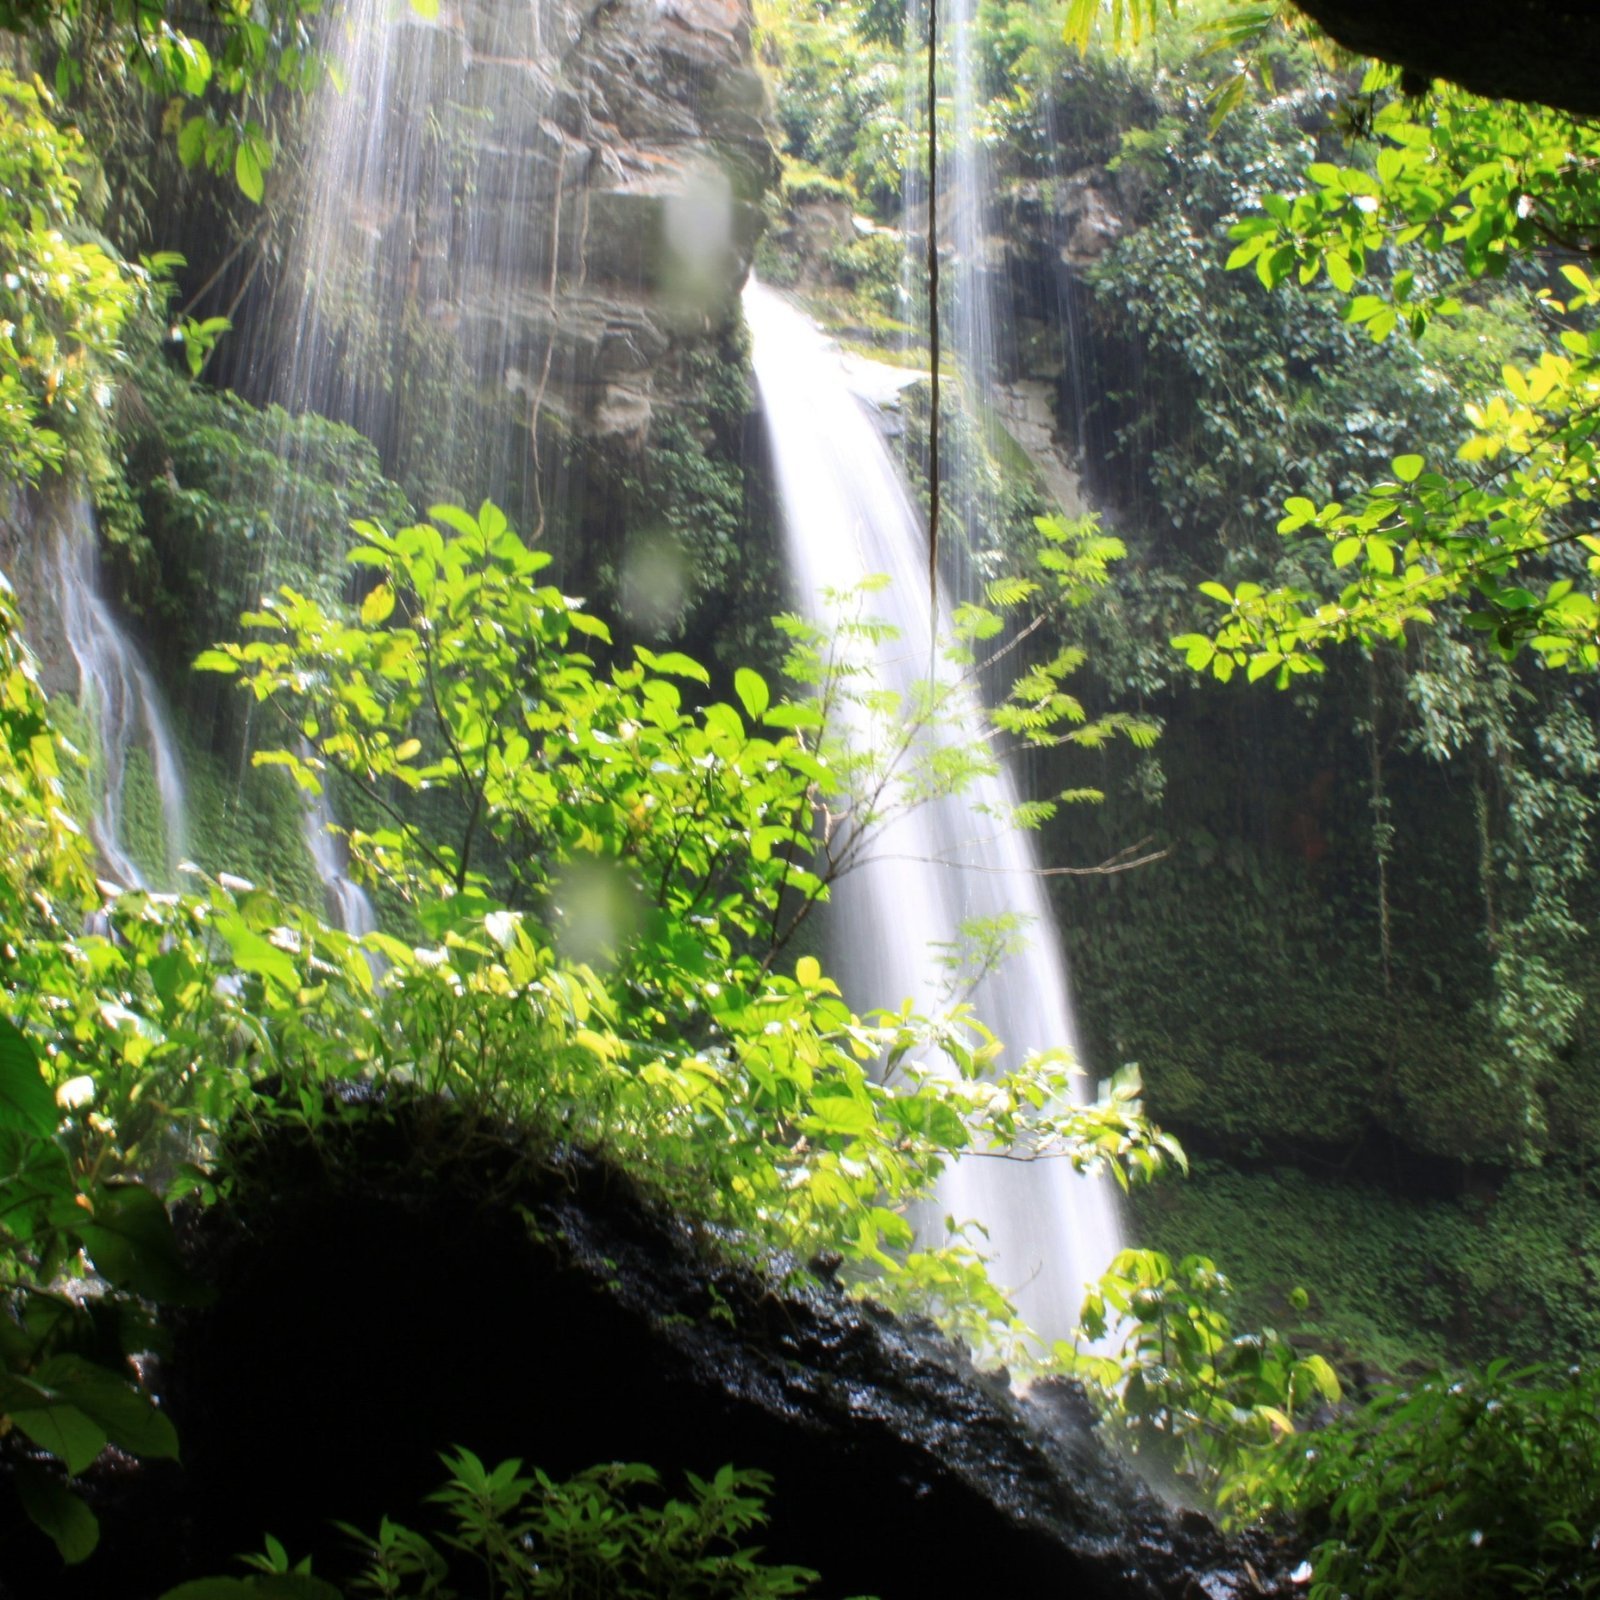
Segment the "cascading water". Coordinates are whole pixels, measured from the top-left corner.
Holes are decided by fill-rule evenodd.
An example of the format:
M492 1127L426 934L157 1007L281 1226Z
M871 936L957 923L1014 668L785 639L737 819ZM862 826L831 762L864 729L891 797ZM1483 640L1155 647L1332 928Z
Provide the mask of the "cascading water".
M894 821L873 846L868 863L840 881L830 909L837 968L857 1004L896 1006L908 997L925 1012L941 1003L941 953L961 944L964 922L1018 915L1026 924L1026 948L981 977L970 996L978 1016L996 1030L1017 1060L1030 1049L1077 1048L1065 964L1029 840L1001 821L1017 804L1012 782L1004 770L974 784L964 796L922 804ZM809 615L824 622L823 589L846 589L875 574L888 574L891 586L873 597L873 609L899 632L877 666L883 686L904 696L926 675L929 653L925 533L870 416L852 394L838 357L812 324L773 293L752 282L745 299L755 367L780 496L791 570ZM1046 1338L1065 1337L1076 1324L1084 1285L1103 1271L1120 1244L1115 1206L1102 1181L1077 1176L1064 1161L971 1157L958 1164L941 1185L940 1201L951 1216L980 1222L997 1281L1013 1291L1029 1325Z
M349 875L349 855L325 788L314 800L308 800L303 811L302 835L325 894L327 914L336 926L358 938L376 930L378 925L375 911L368 895ZM309 746L302 746L301 757L309 756Z
M129 752L142 745L149 752L161 815L165 872L170 875L186 853L187 807L182 762L151 673L100 592L96 524L88 501L80 497L69 506L56 533L55 552L58 603L64 634L79 673L79 704L91 722L99 753L99 784L90 821L91 833L111 876L127 888L150 887L146 871L136 864L124 830Z
M577 186L595 152L576 143L546 114L557 92L561 53L572 49L581 23L559 0L475 4L426 20L403 1L351 0L326 40L337 70L320 92L307 142L307 180L280 279L256 324L246 382L295 418L312 412L350 424L376 445L385 466L420 510L440 500L472 504L489 494L534 538L543 524L538 417L565 370L554 329L561 319L589 328L594 310L558 304L556 263L567 270L563 287L581 299L588 211ZM326 792L307 810L304 834L333 915L353 934L371 930L372 904L350 876L348 855ZM278 568L327 566L326 545L345 531L315 527L291 497L305 474L294 469L272 514L285 539L263 559ZM305 435L285 429L284 456L298 469Z
M404 391L420 364L426 332L457 336L469 274L478 293L509 293L535 230L548 229L547 208L516 192L467 209L456 204L440 128L451 118L479 112L492 129L490 109L468 90L474 55L464 27L428 24L412 8L361 0L345 9L329 43L338 69L320 95L311 136L308 193L293 228L289 269L259 330L258 378L290 417L318 413L352 423L431 498L467 499L469 479L502 493L505 465L480 460L483 439L460 408L468 386L440 384L427 420L407 413ZM302 834L334 922L357 937L376 929L376 916L368 895L350 876L348 850L326 788L304 810ZM284 453L291 465L272 513L290 545L267 553L269 561L290 566L306 554L305 544L344 530L310 529L293 496L304 475L305 436L292 425L285 428ZM518 62L517 87L525 97L549 96L536 51ZM542 10L529 8L536 44Z

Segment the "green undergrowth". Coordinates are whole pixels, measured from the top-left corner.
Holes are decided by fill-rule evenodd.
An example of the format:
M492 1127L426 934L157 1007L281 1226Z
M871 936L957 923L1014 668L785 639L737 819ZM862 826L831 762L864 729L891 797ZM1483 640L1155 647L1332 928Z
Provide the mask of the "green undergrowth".
M223 756L198 742L188 729L177 735L187 797L187 856L210 874L225 871L269 889L290 903L321 912L323 892L304 842L301 804L291 781L280 771L254 767L246 758ZM153 762L147 748L137 744L126 753L121 834L128 854L155 885L167 882L169 853ZM62 781L68 805L79 818L90 815L105 783L91 720L71 696L61 695L50 701L50 718L82 760L63 762Z
M1600 1200L1586 1171L1565 1165L1513 1174L1496 1186L1486 1173L1469 1180L1456 1198L1408 1198L1375 1181L1308 1174L1286 1165L1252 1172L1199 1159L1189 1182L1164 1184L1132 1196L1132 1230L1144 1243L1175 1256L1197 1251L1213 1257L1234 1283L1241 1325L1282 1327L1299 1343L1323 1348L1342 1365L1395 1375L1502 1355L1521 1361L1579 1361L1600 1344L1600 1311L1594 1292L1600 1277ZM1295 1305L1297 1289L1308 1296L1304 1310Z
M767 1600L810 1592L818 1574L799 1566L766 1564L760 1548L743 1543L766 1524L770 1475L724 1466L708 1481L686 1472L687 1496L666 1498L657 1471L641 1464L609 1463L558 1481L514 1458L489 1468L468 1450L441 1457L449 1475L443 1487L427 1498L432 1521L444 1526L432 1535L385 1518L376 1534L339 1522L338 1530L360 1555L360 1568L342 1589L313 1574L309 1558L294 1563L280 1542L268 1535L263 1553L242 1558L252 1572L243 1579L198 1580L169 1591L162 1600L338 1600L344 1595L380 1596L385 1600L454 1600L488 1578L491 1594L510 1600L576 1600L603 1594L623 1599L661 1594L692 1600Z

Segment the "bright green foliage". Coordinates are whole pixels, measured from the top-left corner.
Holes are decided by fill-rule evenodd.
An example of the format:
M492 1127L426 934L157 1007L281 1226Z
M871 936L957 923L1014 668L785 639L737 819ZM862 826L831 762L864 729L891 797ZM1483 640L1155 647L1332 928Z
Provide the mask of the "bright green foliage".
M70 444L96 454L94 435L113 396L108 373L123 328L151 281L150 271L125 264L99 245L73 234L79 192L77 170L86 158L79 134L58 124L58 105L43 85L0 71L0 293L0 474L14 483L34 481L46 467L60 468Z
M1080 1333L1090 1341L1116 1341L1113 1355L1057 1349L1058 1360L1104 1399L1135 1452L1194 1481L1240 1520L1248 1518L1271 1493L1263 1454L1282 1434L1294 1432L1296 1413L1340 1398L1339 1382L1324 1357L1298 1354L1286 1338L1272 1330L1236 1334L1228 1314L1231 1286L1208 1258L1190 1255L1175 1264L1159 1251L1133 1249L1120 1252L1085 1304Z
M781 63L775 110L789 156L802 166L831 176L864 209L887 220L897 215L904 173L915 154L915 134L907 119L905 65L898 41L886 42L903 27L903 19L879 16L884 7L872 3L815 9L762 6L761 21L768 49ZM790 198L794 204L821 197L814 183L801 178Z
M1103 16L1109 24L1113 48L1121 48L1125 43L1136 45L1155 30L1163 15L1176 16L1178 0L1152 0L1068 0L1063 32L1066 40L1081 49L1087 49Z
M34 663L21 640L21 626L9 584L0 575L0 851L8 868L0 876L0 915L7 930L22 927L54 900L63 900L68 917L87 908L93 900L89 858L82 834L66 809L58 744L50 726Z
M2 0L0 27L11 33L48 41L55 59L56 91L66 98L92 78L125 76L165 106L164 127L176 137L178 154L185 166L203 165L220 174L229 173L252 201L262 200L265 174L275 156L274 140L262 121L267 96L275 89L305 90L319 81L323 68L314 36L318 6L314 0L277 0L247 9L225 4L206 7L202 27L169 0L111 0L103 5L74 0Z
M55 743L6 591L0 597L0 831L6 869L0 876L0 910L8 936L0 959L0 1416L58 1462L68 1477L82 1473L110 1442L138 1456L171 1457L178 1452L172 1427L134 1380L125 1358L155 1345L155 1331L142 1301L176 1303L195 1293L180 1264L164 1205L154 1192L127 1179L91 1129L96 1081L71 1072L68 1051L56 1052L47 1074L28 1021L59 1010L66 938L61 919L79 917L93 895L79 834L63 810ZM54 1539L66 1561L84 1560L98 1540L97 1520L57 1475L38 1463L23 1463L12 1478L27 1516ZM107 1284L105 1294L86 1298L70 1293L65 1280L83 1276L85 1255ZM101 1030L115 1030L121 1020L107 1011L97 1020ZM106 1350L120 1351L123 1360L107 1365Z
M1463 312L1377 342L1325 272L1297 291L1265 295L1253 270L1225 271L1223 235L1244 216L1263 229L1262 192L1294 193L1308 167L1326 184L1371 153L1342 154L1300 46L1277 60L1277 90L1206 138L1202 105L1214 76L1191 60L1182 80L1156 79L1149 109L1125 94L1123 115L1138 119L1115 159L1130 226L1096 266L1089 425L1104 428L1104 495L1127 510L1119 527L1133 553L1091 646L1094 668L1118 690L1163 695L1165 798L1123 827L1172 845L1172 859L1132 880L1070 883L1072 940L1098 1056L1143 1061L1157 1114L1262 1151L1283 1137L1343 1148L1376 1123L1413 1149L1522 1162L1564 1144L1551 1125L1553 1095L1591 1072L1584 1012L1593 908L1585 888L1594 789L1587 737L1561 674L1540 673L1534 651L1511 663L1473 642L1502 625L1488 601L1431 605L1435 626L1406 625L1409 649L1350 655L1325 677L1316 619L1363 620L1404 585L1408 519L1419 496L1441 504L1471 479L1477 487L1440 514L1498 528L1539 508L1518 496L1514 455L1460 465L1460 395L1537 372L1556 306L1535 296L1526 264L1468 286ZM1411 303L1455 290L1450 259L1412 243L1384 247L1384 278L1411 269ZM1427 580L1443 592L1489 541L1461 532L1443 555L1420 537ZM1252 673L1291 685L1276 709L1233 703L1214 684ZM1325 537L1308 523L1276 536L1286 498L1294 519L1334 505L1349 524ZM1587 552L1574 542L1545 561L1548 578L1583 578ZM1220 598L1256 624L1217 636L1208 617ZM1370 186L1351 178L1342 205L1357 220ZM1576 503L1548 523L1561 536L1583 532ZM1190 606L1179 599L1197 570L1217 580ZM1218 973L1210 955L1219 944L1251 953ZM1369 506L1352 489L1381 475L1391 480ZM1208 680L1183 689L1185 655ZM1545 596L1546 585L1512 573L1508 582ZM1167 998L1157 1013L1145 1001L1152 985ZM1264 597L1300 596L1271 613ZM1075 143L1070 164L1098 158ZM1370 512L1393 524L1357 529Z
M382 990L372 1066L604 1147L696 1208L713 1207L755 1240L837 1250L862 1267L901 1276L941 1270L914 1256L903 1204L926 1191L953 1151L976 1147L1113 1165L1144 1177L1172 1152L1137 1116L1131 1091L1096 1109L1070 1109L1071 1062L1054 1052L990 1078L1000 1045L963 1006L928 1020L901 1010L858 1019L811 956L781 971L777 956L830 883L869 853L888 819L993 768L992 749L931 736L970 692L959 676L892 695L872 683L859 646L883 642L884 626L859 616L834 646L796 621L793 665L816 699L782 700L749 668L734 674L734 700L688 707L682 685L708 682L692 658L638 647L603 673L579 645L607 642L606 626L538 577L550 558L524 545L492 505L472 516L452 506L397 534L363 523L353 560L376 575L355 623L288 589L247 620L265 636L204 654L201 665L240 676L254 696L287 712L292 747L263 754L312 788L334 768L389 812L391 826L351 834L356 859L404 892L438 945L418 950L379 934L366 942L393 964ZM426 792L453 796L463 827L451 843L427 838L392 796ZM971 637L951 643L952 663L971 662Z
M1579 1367L1565 1373L1498 1362L1458 1378L1434 1376L1409 1389L1390 1390L1306 1440L1285 1440L1280 1450L1285 1496L1298 1506L1319 1543L1313 1554L1312 1600L1490 1600L1511 1596L1583 1596L1600 1592L1595 1552L1600 1543L1600 1381Z
M1202 590L1227 610L1210 633L1181 634L1174 642L1196 671L1274 679L1280 687L1321 668L1320 647L1342 641L1399 641L1446 603L1476 606L1466 619L1504 657L1530 647L1550 666L1590 672L1600 665L1600 547L1591 547L1576 508L1591 497L1597 466L1592 440L1595 391L1600 385L1600 338L1593 315L1600 293L1570 256L1590 251L1600 208L1592 171L1600 134L1593 123L1542 107L1487 101L1448 87L1418 99L1394 92L1395 72L1374 67L1347 119L1356 159L1311 162L1297 191L1265 194L1258 213L1235 223L1229 268L1251 268L1268 289L1293 278L1306 287L1322 275L1346 301L1345 318L1377 342L1401 328L1420 339L1434 317L1459 315L1475 284L1504 277L1522 258L1544 256L1568 281L1561 297L1541 287L1549 345L1533 363L1506 364L1502 386L1465 408L1470 431L1457 453L1467 471L1445 470L1414 449L1391 458L1392 475L1350 501L1303 493L1288 498L1278 530L1288 536L1313 527L1329 541L1333 568L1353 574L1334 599L1307 585L1212 583ZM1259 43L1272 10L1234 4L1224 28ZM1073 11L1080 43L1086 40L1102 0L1079 0Z
M1593 437L1594 396L1600 385L1600 337L1593 314L1600 295L1583 268L1567 261L1563 293L1539 290L1550 345L1533 362L1506 363L1499 387L1465 408L1468 433L1452 468L1411 450L1392 459L1392 476L1351 501L1290 497L1278 530L1288 536L1313 528L1328 541L1333 567L1352 576L1333 600L1298 587L1208 585L1206 592L1228 610L1212 636L1188 635L1176 641L1193 667L1225 677L1242 668L1252 679L1272 674L1280 685L1320 666L1319 647L1331 642L1401 640L1411 625L1432 621L1440 604L1471 603L1466 622L1504 657L1529 647L1551 666L1589 672L1600 664L1600 605L1594 596L1600 556L1576 510L1592 495L1597 468ZM1434 316L1459 314L1467 285L1504 276L1522 254L1583 249L1600 209L1591 175L1595 127L1545 109L1481 101L1458 91L1439 91L1422 104L1385 95L1385 74L1372 74L1365 163L1313 163L1298 194L1266 196L1263 215L1236 224L1230 267L1251 267L1269 288L1292 277L1307 285L1322 271L1347 299L1346 318L1380 342L1398 327L1420 338Z

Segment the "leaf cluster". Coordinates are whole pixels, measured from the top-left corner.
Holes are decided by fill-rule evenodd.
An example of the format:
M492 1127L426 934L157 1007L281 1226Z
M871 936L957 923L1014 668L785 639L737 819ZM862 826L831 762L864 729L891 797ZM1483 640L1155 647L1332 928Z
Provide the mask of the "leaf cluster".
M1407 1388L1388 1389L1354 1412L1336 1419L1307 1439L1285 1440L1279 1451L1287 1498L1297 1506L1318 1543L1312 1554L1311 1600L1398 1600L1484 1600L1500 1596L1590 1595L1600 1590L1594 1557L1600 1533L1600 1404L1595 1376L1582 1369L1515 1368L1502 1360L1456 1377L1437 1375Z
M687 1472L687 1496L662 1496L660 1474L643 1464L611 1463L558 1480L513 1458L490 1468L467 1449L443 1455L447 1482L429 1498L442 1515L443 1529L431 1536L385 1517L375 1535L340 1523L360 1554L361 1569L342 1589L313 1575L309 1559L293 1563L279 1542L268 1537L264 1554L245 1559L256 1570L244 1579L201 1579L168 1591L161 1600L330 1600L368 1596L383 1600L451 1600L483 1594L498 1600L588 1600L602 1596L619 1600L768 1600L811 1593L818 1574L797 1566L769 1564L746 1540L766 1523L767 1474L724 1466L706 1480Z
M1103 1400L1134 1451L1198 1484L1237 1520L1246 1520L1273 1498L1274 1442L1295 1430L1295 1417L1318 1404L1340 1399L1340 1386L1331 1366L1318 1354L1301 1354L1276 1330L1236 1332L1229 1314L1232 1286L1210 1259L1192 1254L1175 1263L1157 1250L1132 1249L1121 1252L1085 1302L1077 1349L1058 1348L1058 1359Z
M601 1146L701 1210L709 1205L755 1240L840 1253L863 1270L899 1274L913 1237L903 1210L963 1148L1069 1158L1149 1175L1172 1151L1138 1116L1132 1087L1099 1108L1073 1108L1071 1062L1057 1051L996 1074L1000 1043L962 1004L932 1018L901 1008L859 1018L810 955L783 972L777 959L833 882L869 856L894 816L962 789L997 760L987 741L954 737L952 724L971 707L974 644L992 625L976 608L960 617L940 674L902 694L879 689L873 663L893 632L857 607L832 635L789 618L791 673L808 693L780 699L753 669L734 672L732 700L689 701L684 686L710 692L710 675L687 655L636 646L603 669L589 651L610 649L606 625L541 578L549 556L523 544L494 506L471 513L447 505L399 532L360 523L353 561L377 579L352 617L287 588L246 619L258 636L200 657L284 714L285 745L259 754L313 792L334 770L384 812L388 825L350 833L353 859L404 894L435 943L418 949L383 933L365 941L388 965L369 1046L383 1070ZM451 794L463 824L453 840L430 838L411 819L409 796Z

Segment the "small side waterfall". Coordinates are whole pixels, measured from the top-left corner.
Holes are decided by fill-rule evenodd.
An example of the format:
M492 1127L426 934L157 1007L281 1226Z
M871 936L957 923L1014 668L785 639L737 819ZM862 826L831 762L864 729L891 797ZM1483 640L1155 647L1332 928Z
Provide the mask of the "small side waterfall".
M55 570L59 585L57 597L64 633L79 674L79 704L89 719L98 745L100 782L90 821L91 833L110 875L127 888L150 887L146 873L136 864L124 829L129 752L142 745L150 755L160 811L166 874L171 874L187 852L187 805L182 762L151 673L100 591L96 525L90 504L81 497L70 505L55 535Z
M377 930L378 922L372 902L362 887L350 878L348 852L325 787L315 800L308 800L304 808L302 827L303 839L325 893L327 915L333 924L356 939ZM302 748L302 758L309 753L308 748Z
M970 996L977 1012L1018 1058L1031 1049L1077 1046L1064 960L1029 839L995 819L1012 811L1017 798L1008 773L978 781L963 798L926 803L891 824L867 865L842 880L833 897L831 925L838 972L856 1005L896 1005L909 996L922 1010L939 1005L942 951L959 946L965 921L1009 915L1024 919L1026 947L980 978ZM790 567L809 614L823 621L822 590L848 588L873 574L889 574L890 588L872 596L872 609L899 630L899 642L885 651L879 668L885 687L905 693L925 674L929 655L925 533L871 418L851 392L838 357L812 324L773 293L752 282L744 304L783 512ZM1064 1161L1023 1162L977 1157L959 1163L940 1188L944 1211L982 1224L996 1280L1012 1292L1030 1325L1045 1338L1065 1337L1075 1325L1085 1283L1101 1274L1120 1245L1115 1207L1103 1181L1077 1176Z

